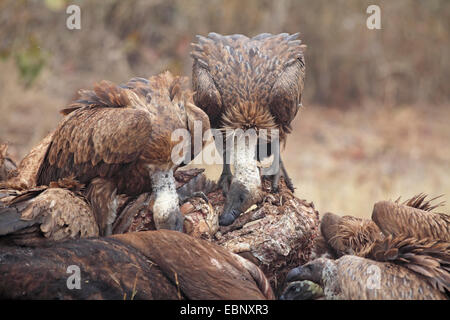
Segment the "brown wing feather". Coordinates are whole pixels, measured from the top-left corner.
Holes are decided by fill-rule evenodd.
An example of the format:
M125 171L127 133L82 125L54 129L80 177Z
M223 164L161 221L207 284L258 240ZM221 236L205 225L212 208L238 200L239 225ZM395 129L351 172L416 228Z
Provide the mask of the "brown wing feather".
M450 242L450 216L445 214L425 211L415 208L389 201L382 201L375 204L372 215L372 219L378 226L385 235L407 235L419 239L428 238L436 240L440 240Z
M200 120L203 132L210 128L208 118L203 111L192 104L192 92L187 89L187 77L175 77L168 71L147 79L134 78L124 85L117 86L107 81L102 81L91 90L80 90L80 99L69 106L68 114L55 131L52 141L39 172L38 184L44 184L72 174L82 183L87 183L95 177L108 178L115 176L119 193L137 194L151 190L148 176L149 164L162 167L166 170L175 166L172 160L172 150L178 141L172 141L172 132L181 128L192 130L192 123L196 120ZM198 153L201 148L201 144L194 154Z
M115 239L132 246L139 250L152 261L159 265L169 279L179 282L181 291L190 299L269 299L274 297L271 288L267 286L267 280L262 273L256 272L258 268L249 262L243 263L241 258L219 246L203 240L194 238L182 233L168 230L160 230L125 234L111 236ZM178 244L175 251L170 251L174 243Z
M114 239L103 238L101 239L86 239L53 243L49 243L45 246L36 248L25 248L17 246L0 246L0 255L2 259L0 266L0 299L62 299L93 300L102 299L107 300L178 299L176 285L168 280L157 265L150 261L137 250ZM66 281L71 275L67 268L72 265L79 266L81 271L81 290L67 288Z
M445 200L438 203L434 203L432 202L442 197L443 195L438 196L430 199L426 199L428 195L424 193L420 193L407 200L402 203L401 204L419 209L426 211L433 211L437 208L442 206L445 204ZM396 203L399 203L400 199L400 198L396 200Z
M450 243L443 241L433 240L426 238L419 240L415 238L407 236L398 236L394 238L390 235L383 240L375 243L368 254L368 258L378 261L391 262L407 268L423 276L432 284L435 289L439 289L441 292L450 291Z
M74 238L99 236L99 229L95 220L92 210L84 198L67 189L59 188L51 188L41 187L27 191L11 200L5 208L0 209L0 232L2 236L7 237L7 240L21 245L38 244L46 239L53 240L60 240Z
M135 161L139 156L144 146L148 143L151 131L151 122L145 111L128 108L115 109L111 108L94 108L86 109L82 108L73 112L59 125L54 134L53 139L38 175L38 184L48 184L59 179L74 174L83 184L96 176L107 177L112 176L123 165Z
M193 50L191 54L194 59L193 78L193 87L196 92L194 99L197 105L208 113L213 127L218 127L219 121L227 109L243 104L242 108L245 108L246 103L255 103L263 110L269 111L281 128L286 130L297 112L304 76L304 66L303 47L299 40L295 40L298 35L281 34L277 35L263 34L250 38L240 35L223 36L215 33L210 33L207 38L199 36L197 44L193 44Z

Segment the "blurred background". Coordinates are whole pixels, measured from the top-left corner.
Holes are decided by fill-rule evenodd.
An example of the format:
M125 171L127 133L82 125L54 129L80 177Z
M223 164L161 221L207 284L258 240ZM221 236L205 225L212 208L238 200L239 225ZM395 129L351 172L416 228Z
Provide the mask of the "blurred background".
M283 153L284 161L297 189L296 195L313 202L321 213L328 211L369 217L375 201L410 197L419 192L426 192L433 196L445 194L441 199L450 202L450 45L450 0L417 1L413 0L380 1L344 0L288 0L276 1L254 0L188 0L75 1L57 0L0 0L0 143L9 143L9 152L17 162L41 139L56 126L61 117L57 112L74 98L79 88L88 88L104 78L120 84L135 76L146 77L167 69L175 73L191 76L190 43L195 41L195 35L216 32L225 34L240 33L250 36L263 32L301 32L301 38L308 47L306 54L307 76L303 102L304 107L294 121L294 130ZM69 30L66 26L66 9L71 3L81 7L81 30ZM381 30L368 30L366 8L373 3L381 7ZM217 179L221 168L208 167L208 175ZM449 204L441 211L448 212Z

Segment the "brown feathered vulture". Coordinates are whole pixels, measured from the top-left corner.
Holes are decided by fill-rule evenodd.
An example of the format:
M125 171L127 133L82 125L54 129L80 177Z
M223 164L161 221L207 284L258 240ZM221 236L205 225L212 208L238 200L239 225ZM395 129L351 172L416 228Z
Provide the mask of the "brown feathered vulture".
M432 212L438 205L430 204L434 199L426 200L426 195L420 194L403 203L388 201L375 203L371 220L347 216L340 216L330 213L324 215L321 222L321 230L322 236L329 250L318 250L340 259L336 260L322 258L292 270L286 281L298 281L286 289L285 298L299 296L299 292L306 290L303 283L301 288L299 280L309 280L326 285L332 284L339 287L338 297L348 299L426 299L445 298L450 289L450 215ZM382 277L381 286L376 290L362 286L358 279L367 279L367 270L372 265L376 266L378 275ZM329 271L332 267L336 272L337 281L331 281ZM350 266L354 269L346 271ZM412 288L407 289L406 285Z
M198 36L198 43L193 44L192 56L194 60L192 77L195 103L208 114L212 128L238 130L246 130L253 129L258 135L258 139L237 139L233 143L233 153L225 147L217 149L223 152L223 170L219 182L227 196L225 207L220 219L221 225L230 225L237 216L259 200L260 196L261 179L257 164L256 154L260 155L259 148L267 147L267 157L273 153L277 171L273 176L272 189L277 192L279 178L282 173L287 184L293 192L293 187L282 162L273 139L277 128L280 143L285 143L286 135L292 131L291 124L301 105L305 74L304 45L297 39L298 34L289 35L285 33L276 35L265 33L251 38L241 35L224 36L211 32L207 37ZM216 145L226 144L229 137L226 133L223 139L216 138ZM235 172L233 177L230 168L230 163L234 165ZM260 134L263 129L267 130L267 136Z
M346 255L336 260L325 258L319 258L295 269L291 270L287 277L287 281L297 281L297 286L291 286L288 290L284 292L282 297L285 299L298 299L298 297L305 296L305 291L312 291L309 287L304 290L295 291L298 286L302 285L304 280L312 281L322 287L325 299L366 300L416 300L445 299L447 298L445 294L432 286L424 277L401 266L393 263L380 262L356 256Z
M274 299L273 293L268 281L260 269L251 262L212 243L170 230L159 230L115 235L110 237L72 240L61 242L47 242L44 246L32 248L0 246L0 299L28 299Z
M366 219L350 216L341 216L331 213L326 213L322 218L320 226L322 235L338 257L346 254L350 254L364 256L368 253L375 242L383 240L387 236L408 236L419 240L426 239L450 242L450 216L443 213L432 212L443 203L433 205L432 202L437 198L426 200L426 194L420 194L402 203L390 201L380 201L375 204L372 214L372 219Z
M37 176L37 185L45 185L71 175L81 183L87 185L87 197L91 204L102 235L110 234L116 215L117 207L116 194L125 194L134 196L151 191L155 193L154 212L154 220L157 228L181 230L183 225L183 218L180 212L173 173L180 163L172 154L175 147L186 142L189 150L194 149L190 142L194 139L194 121L200 121L203 132L209 129L209 120L207 115L193 104L191 91L185 89L187 79L182 77L174 77L168 71L148 79L134 78L124 85L119 86L107 81L103 81L96 85L93 90L80 90L80 99L62 111L67 115L56 128ZM185 140L171 136L176 129L187 129L193 137ZM196 155L191 153L191 158Z

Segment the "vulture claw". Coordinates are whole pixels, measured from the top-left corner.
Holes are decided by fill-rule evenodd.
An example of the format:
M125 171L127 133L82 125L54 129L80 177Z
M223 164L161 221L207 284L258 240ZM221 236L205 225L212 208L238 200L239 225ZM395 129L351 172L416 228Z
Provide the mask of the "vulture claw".
M280 160L280 167L277 173L276 174L272 176L272 193L278 193L279 189L279 180L281 176L283 176L285 183L287 187L291 192L295 192L295 189L291 180L281 159Z

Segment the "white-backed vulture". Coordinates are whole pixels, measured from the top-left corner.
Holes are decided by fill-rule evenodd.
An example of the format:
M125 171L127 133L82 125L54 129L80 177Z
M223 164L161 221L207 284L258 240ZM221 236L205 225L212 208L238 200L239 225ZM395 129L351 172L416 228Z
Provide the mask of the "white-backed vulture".
M207 37L198 36L198 43L193 44L192 56L194 60L192 77L195 103L208 114L212 128L237 130L253 129L259 134L261 130L266 129L270 137L274 129L278 130L281 144L285 143L286 135L292 131L291 124L301 105L305 74L304 45L297 39L298 34L290 35L286 33L275 35L264 33L251 38L241 35L225 36L211 32ZM267 147L267 156L275 154L278 169L273 176L272 190L277 191L281 172L289 188L293 191L293 187L279 155L279 151L269 138L264 139L260 134L259 141L251 138L248 145L245 138L233 142L234 153L232 158L229 150L223 147L223 170L219 182L227 196L225 207L220 221L221 225L230 225L238 215L260 200L261 179L255 156L261 147ZM231 162L235 171L233 178L230 167ZM221 142L226 143L226 138Z
M302 280L308 280L320 285L323 289L325 299L364 300L414 300L447 299L445 294L431 285L424 277L401 266L393 263L380 262L352 255L346 255L336 260L325 258L319 258L292 270L288 275L286 280L290 282L297 281L283 295L283 299L297 299L306 295L311 288L300 287ZM294 288L300 288L296 293Z
M350 216L341 216L331 213L324 214L321 220L321 233L325 240L335 252L338 257L346 254L350 254L364 256L369 252L374 242L381 241L387 236L407 236L415 238L419 240L426 238L432 240L436 240L450 242L450 217L448 214L432 212L438 207L443 204L441 203L435 205L431 202L437 198L426 200L426 194L420 194L400 204L399 201L380 201L375 204L372 214L372 219L366 219Z
M247 260L219 246L200 239L196 239L183 233L167 230L159 230L115 235L110 237L72 240L61 242L47 242L46 246L34 248L0 246L0 298L27 299L253 299L274 299L269 283L260 269ZM80 289L71 289L67 287L68 279L72 274L67 272L68 266L77 266L80 271Z
M420 194L401 204L397 201L383 201L375 204L371 220L358 218L350 216L340 216L330 213L325 214L321 221L322 242L316 241L320 248L316 251L327 256L340 258L335 262L331 259L322 259L318 262L310 262L312 266L304 270L315 269L315 264L321 266L333 264L340 265L340 260L345 258L361 270L347 271L355 273L351 277L355 283L343 282L339 286L349 285L353 288L340 288L344 290L351 290L339 297L347 299L364 299L369 298L392 299L425 299L446 297L450 289L450 218L447 214L431 212L442 204L433 205L432 201L436 199L426 200L426 195ZM371 263L379 267L386 281L394 281L405 278L414 280L418 283L410 290L401 292L406 289L399 285L392 294L386 291L392 290L390 282L383 287L383 291L374 292L356 288L359 273ZM303 284L291 284L285 290L285 298L306 296L303 291L299 296L298 291L306 290L307 286ZM293 270L287 281L314 280L305 276L296 276L297 273L302 274L306 265ZM367 259L353 260L349 255L362 257ZM339 272L345 272L345 268L338 267ZM335 275L344 279L345 275ZM364 290L360 295L357 290ZM320 253L315 255L320 258ZM441 296L435 293L440 292Z
M153 206L155 225L159 228L182 230L183 218L180 212L173 173L180 164L172 156L172 149L182 142L179 138L173 139L172 134L176 129L185 129L190 131L192 138L185 142L190 149L194 149L191 143L194 138L194 122L200 120L202 133L209 129L209 120L206 114L192 103L192 93L185 89L187 79L182 77L174 77L168 71L148 79L134 78L124 85L119 86L107 81L103 81L94 86L94 90L81 90L79 99L62 112L67 115L60 123L53 134L44 159L38 171L37 185L45 185L65 177L72 176L87 187L87 197L91 204L102 235L110 234L117 212L116 194L136 196L145 192L154 192L156 198ZM201 146L196 148L195 152L201 151ZM197 155L190 153L191 158Z

